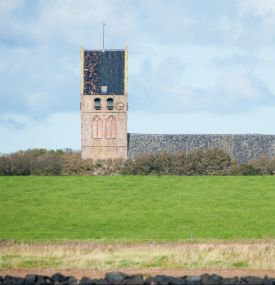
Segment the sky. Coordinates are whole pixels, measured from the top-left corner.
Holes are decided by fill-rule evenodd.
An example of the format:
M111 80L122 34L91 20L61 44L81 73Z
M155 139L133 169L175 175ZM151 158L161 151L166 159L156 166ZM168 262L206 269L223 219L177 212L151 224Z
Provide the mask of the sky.
M110 49L129 47L129 105L128 128L129 133L230 134L258 133L265 134L275 134L275 82L274 78L275 58L275 0L99 0L0 0L0 153L5 153L32 148L58 149L63 148L80 149L80 48L95 49L102 49L102 22L106 21L105 34L105 48Z

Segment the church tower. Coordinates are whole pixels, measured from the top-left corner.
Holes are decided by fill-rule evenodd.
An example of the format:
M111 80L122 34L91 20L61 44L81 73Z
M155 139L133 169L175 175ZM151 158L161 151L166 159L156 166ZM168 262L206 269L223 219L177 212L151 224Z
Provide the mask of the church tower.
M88 159L99 160L120 158L127 159L127 123L128 95L127 91L128 77L128 49L120 50L89 50L82 48L81 51L81 100L80 104L81 112L81 153L82 159Z

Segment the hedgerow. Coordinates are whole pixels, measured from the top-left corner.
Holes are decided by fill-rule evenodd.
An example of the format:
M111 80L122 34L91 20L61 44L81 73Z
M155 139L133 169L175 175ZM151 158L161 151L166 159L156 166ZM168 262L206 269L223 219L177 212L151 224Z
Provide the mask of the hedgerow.
M271 159L263 158L245 163L240 164L224 151L220 149L214 148L215 149L203 150L200 149L189 152L180 152L173 154L167 153L147 154L137 157L124 160L108 160L102 161L82 160L79 152L75 152L68 150L57 150L35 149L2 155L0 157L0 176L21 176L34 175L43 176L58 175L62 176L77 175L175 175L194 176L219 175L275 175L275 158Z

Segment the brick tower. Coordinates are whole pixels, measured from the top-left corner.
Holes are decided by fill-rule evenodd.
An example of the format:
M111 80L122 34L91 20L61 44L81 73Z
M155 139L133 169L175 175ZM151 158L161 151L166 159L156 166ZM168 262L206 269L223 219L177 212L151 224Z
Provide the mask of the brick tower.
M127 91L128 75L128 49L122 50L87 50L83 48L81 50L81 100L80 104L81 112L81 153L82 159L91 159L95 160L104 159L127 158L127 101L128 95Z

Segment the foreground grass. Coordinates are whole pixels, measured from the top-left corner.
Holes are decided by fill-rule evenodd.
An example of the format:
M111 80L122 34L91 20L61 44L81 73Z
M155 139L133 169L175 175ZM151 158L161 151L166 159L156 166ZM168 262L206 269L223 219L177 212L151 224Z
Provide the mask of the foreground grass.
M16 243L4 242L0 243L0 270L13 269L52 269L56 270L65 269L76 269L117 270L130 269L143 270L148 268L153 269L216 269L253 269L262 270L264 269L275 270L275 242L271 241L253 242L219 242L197 243L192 242L178 243L108 243L108 244L92 242L63 242L41 243Z
M121 177L0 177L0 239L9 240L22 240L29 241L38 240L85 239L112 241L144 241L148 240L161 241L171 241L191 239L248 239L275 238L275 177Z

